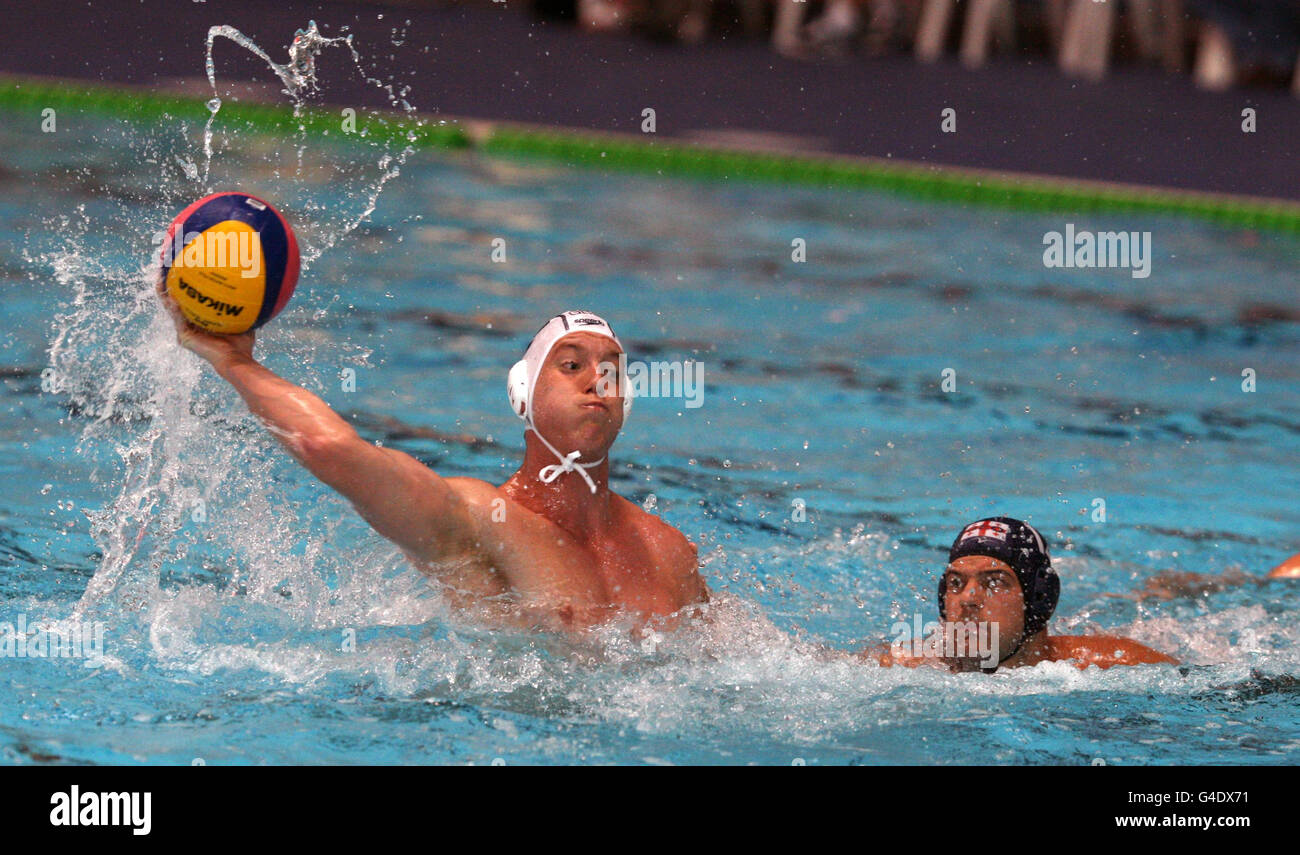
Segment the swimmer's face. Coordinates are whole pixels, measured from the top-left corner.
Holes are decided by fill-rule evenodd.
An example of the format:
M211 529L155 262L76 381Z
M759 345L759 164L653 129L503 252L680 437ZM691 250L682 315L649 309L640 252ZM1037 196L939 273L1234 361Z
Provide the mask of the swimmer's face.
M1017 644L1024 629L1024 602L1022 590L1017 577L1012 568L1004 562L988 556L964 556L948 565L943 580L946 620L951 621L967 621L996 623L998 627L999 660L1010 654Z
M613 443L623 423L623 401L617 394L620 386L617 368L621 351L617 344L607 337L586 332L576 332L565 336L554 345L539 373L532 403L535 424L539 432L558 448L581 450L583 459L603 456ZM600 383L602 364L615 366L606 383Z

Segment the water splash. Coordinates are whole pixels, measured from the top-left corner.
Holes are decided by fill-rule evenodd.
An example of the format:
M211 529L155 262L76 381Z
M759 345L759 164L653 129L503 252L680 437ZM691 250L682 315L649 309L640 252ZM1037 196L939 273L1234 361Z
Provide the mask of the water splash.
M332 38L321 35L314 20L306 28L297 30L288 50L288 63L276 63L261 47L234 27L227 25L212 26L209 30L206 41L205 70L214 95L207 103L209 114L204 133L205 181L208 175L212 156L212 125L222 105L217 86L213 50L216 39L224 38L234 42L265 61L284 86L283 93L292 100L295 118L299 116L306 96L319 90L316 72L316 57L327 47L341 44L347 46L356 65L360 69L360 57L352 43L353 35Z
M196 628L209 623L213 609L237 592L243 606L265 605L274 615L294 615L294 621L330 624L377 604L376 587L397 584L397 600L412 603L407 616L429 616L430 594L407 589L416 582L395 550L343 560L326 548L341 512L325 513L296 501L287 488L274 486L287 462L228 387L211 377L205 366L178 349L169 321L158 307L152 284L158 275L156 248L147 245L150 229L134 228L123 249L108 260L98 242L103 217L122 225L152 222L159 213L138 211L138 197L96 198L93 216L84 204L31 235L23 256L51 272L67 298L56 315L48 350L50 388L83 423L77 452L112 468L111 494L101 509L85 511L99 555L94 574L73 609L72 620L109 619L136 666L149 660L176 662L175 650L194 650L176 639L212 641ZM218 38L230 40L267 62L299 118L307 99L321 91L317 60L326 47L344 46L368 83L382 87L408 116L415 109L384 83L364 73L352 36L323 37L314 21L296 32L285 63L279 62L232 26L210 28L205 63L212 94L204 134L201 173L182 133L158 142L159 131L122 131L122 146L136 156L124 158L123 182L137 181L166 210L177 210L194 197L194 182L208 183L222 161L243 180L278 162L273 148L292 141L259 134L241 135L225 157L213 157L213 128L221 106L213 49ZM274 167L272 192L284 208L295 212L304 270L372 217L381 194L414 148L388 137L364 139L307 159L305 127L299 124L297 172L284 176ZM311 364L317 341L297 338L281 325L261 331L259 341L272 352L289 353L298 365ZM167 575L204 577L218 586L199 599L179 597ZM344 358L364 365L367 349L342 341ZM223 511L196 527L194 513L206 504ZM135 178L147 162L162 170L151 182ZM54 234L61 238L54 250L39 252L34 245ZM388 616L402 612L387 601ZM298 379L319 393L319 383ZM107 133L94 140L109 146Z
M398 151L385 151L378 159L379 176L368 190L365 206L357 215L341 222L338 228L318 241L308 242L302 247L302 268L305 272L323 254L366 221L376 209L379 197L388 182L400 175L401 167L412 152L418 127L424 123L415 116L416 108L406 99L411 87L404 85L399 89L367 72L353 41L354 34L332 37L322 36L314 19L306 28L297 30L288 49L288 62L278 63L262 48L234 27L223 25L210 27L206 42L205 68L213 96L207 103L209 114L205 125L203 147L204 154L203 183L208 184L212 168L214 123L223 105L218 89L214 52L215 40L222 38L232 41L262 59L281 82L282 93L290 99L295 119L301 119L307 99L321 91L316 59L327 47L346 46L356 71L366 83L386 92L389 106L402 112L410 126L405 131L406 144ZM300 123L296 147L296 158L299 175L303 172L307 142L304 125ZM377 115L371 116L378 124L387 125L390 119ZM357 135L365 138L365 131Z

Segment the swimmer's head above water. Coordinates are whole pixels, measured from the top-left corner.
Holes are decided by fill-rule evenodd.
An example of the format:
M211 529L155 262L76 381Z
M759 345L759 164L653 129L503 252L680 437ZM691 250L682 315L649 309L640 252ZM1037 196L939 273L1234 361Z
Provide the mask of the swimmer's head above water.
M938 599L940 618L944 621L986 623L997 627L998 664L1005 663L1019 652L1027 642L1044 632L1059 599L1060 582L1052 566L1046 543L1036 529L1022 521L1007 517L997 517L978 521L964 527L950 548L948 565L939 582Z
M987 672L1045 662L1069 661L1079 667L1153 664L1177 664L1176 659L1131 639L1112 635L1049 636L1046 628L1059 600L1060 581L1051 564L1047 544L1036 529L1021 521L1006 517L986 518L964 527L950 548L948 564L939 584L938 598L940 617L946 623L979 624L998 629L991 639L996 648L996 667L989 667L990 658L965 655L930 658L885 653L879 659L881 665L903 664L912 667L922 664L946 665L953 671L983 670Z
M601 464L613 443L632 405L630 391L618 376L608 388L622 392L622 398L603 395L607 384L600 382L612 366L616 366L624 347L606 320L588 311L567 311L550 319L533 338L521 359L510 369L507 386L512 409L558 462L540 470L539 479L548 484L568 472L578 473L594 494L598 490L587 470Z

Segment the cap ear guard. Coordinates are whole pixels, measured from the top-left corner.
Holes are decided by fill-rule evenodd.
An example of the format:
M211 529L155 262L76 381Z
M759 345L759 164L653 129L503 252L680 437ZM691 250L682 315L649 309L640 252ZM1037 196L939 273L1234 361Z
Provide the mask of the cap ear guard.
M1046 627L1059 600L1060 588L1059 576L1048 566L1036 574L1031 589L1025 593L1027 613L1025 635L1030 636Z
M507 388L510 404L516 415L523 419L527 420L528 390L528 365L526 361L521 359L514 364L508 373Z
M625 423L632 409L633 399L632 385L628 381L626 377L620 375L620 390L623 394L623 414Z
M527 420L529 416L528 409L529 388L528 365L526 360L519 360L513 365L508 374L507 383L508 396L512 409L522 419ZM626 378L622 378L623 392L623 414L625 422L630 413L633 401L632 388L630 383L626 382Z
M615 389L622 393L624 423L631 411L633 400L632 387L625 375L626 362L624 353L619 355L619 361L615 366L619 372L618 382ZM597 382L598 395L602 385L607 389L609 384L600 382L605 379L606 372L605 367L612 363L600 362L601 378Z

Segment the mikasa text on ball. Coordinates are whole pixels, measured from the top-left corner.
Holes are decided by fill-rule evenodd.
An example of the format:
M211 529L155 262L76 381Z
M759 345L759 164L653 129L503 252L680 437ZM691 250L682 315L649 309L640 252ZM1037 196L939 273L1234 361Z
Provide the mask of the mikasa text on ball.
M168 228L162 249L162 276L167 290L179 305L186 319L208 332L220 334L236 334L260 327L281 312L292 294L299 274L300 260L296 238L287 221L266 201L241 192L224 192L204 197L181 212Z

